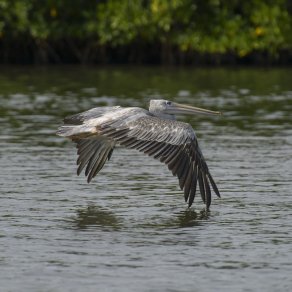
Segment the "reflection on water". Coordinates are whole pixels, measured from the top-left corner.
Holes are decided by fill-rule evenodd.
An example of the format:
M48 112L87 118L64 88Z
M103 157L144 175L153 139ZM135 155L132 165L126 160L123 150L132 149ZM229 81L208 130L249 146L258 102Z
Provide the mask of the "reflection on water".
M149 218L149 221L146 223L140 223L139 226L145 228L149 228L162 229L160 230L171 228L171 229L176 228L185 228L198 226L203 222L204 222L209 219L210 215L210 212L205 210L205 208L204 208L200 211L196 211L192 208L188 208L188 209L182 211L176 212L173 213L170 218L166 219L167 220L162 220L161 216L157 216L153 218Z
M290 291L292 286L292 239L291 215L292 139L291 119L292 111L291 69L200 69L142 68L56 67L44 68L20 67L8 68L2 67L0 71L0 217L0 275L1 291L195 291ZM193 207L188 210L176 180L164 165L137 152L117 148L111 159L90 185L83 176L76 177L76 150L71 142L56 136L55 132L64 116L100 105L147 106L150 98L166 98L224 112L224 116L213 118L203 116L179 118L192 123L210 170L222 194L222 199L214 198L210 212L206 213L200 199L196 197Z
M114 212L98 206L92 204L83 208L78 208L76 211L77 215L72 218L74 225L79 229L96 228L100 228L103 230L121 230L123 227L123 218L116 216ZM200 225L200 222L208 220L210 212L205 210L205 208L198 212L191 208L175 213L167 220L163 221L160 217L149 218L147 222L143 223L137 222L136 226L140 228L162 229L171 228L185 228Z
M104 209L100 207L92 205L89 205L88 207L82 208L77 209L76 212L77 214L73 221L74 221L75 225L80 229L84 229L90 227L101 227L106 230L106 229L115 230L119 229L121 223L114 214L114 213L109 210Z
M209 217L209 212L204 209L202 210L198 213L191 209L188 209L178 215L176 221L179 227L182 228L187 227L191 227L199 224L200 221L204 220L204 221L208 219Z

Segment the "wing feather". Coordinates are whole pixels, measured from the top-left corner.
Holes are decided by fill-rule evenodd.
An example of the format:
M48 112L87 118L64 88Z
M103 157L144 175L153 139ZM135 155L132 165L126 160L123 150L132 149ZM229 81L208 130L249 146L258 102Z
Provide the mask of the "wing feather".
M86 173L88 182L101 170L107 159L109 159L112 153L116 143L132 149L136 149L157 159L167 165L172 174L178 177L180 187L184 192L184 197L190 208L193 203L196 193L197 184L198 184L202 199L208 209L211 203L211 192L210 183L216 195L220 196L219 191L209 171L193 130L189 124L185 123L156 117L144 109L134 108L105 107L107 108L96 108L83 113L72 116L64 120L65 124L59 128L57 133L62 136L70 137L77 145L79 157L77 161L78 167L77 174L79 175L86 165L85 175Z
M102 168L106 162L106 158L109 160L112 154L115 144L115 143L111 141L106 138L94 136L90 138L77 139L73 140L77 143L77 154L79 155L77 161L77 165L79 165L77 169L77 175L79 175L86 166L85 173L87 177L88 184L92 179Z
M160 159L160 163L161 162L167 163L165 162L167 158L171 155L177 150L177 146L175 145L171 145L171 147L164 153L163 154Z
M163 145L159 150L159 151L156 152L153 157L156 159L160 158L161 156L166 155L167 152L170 151L170 150L172 147L173 146L166 143L164 143L164 147Z
M150 115L145 114L129 121L126 120L118 122L105 124L101 131L102 134L114 140L122 145L132 149L136 149L157 159L166 164L171 172L178 177L180 188L184 190L185 199L191 207L194 200L198 181L202 200L206 203L206 207L209 208L211 200L211 196L210 183L216 195L220 195L217 187L209 172L208 168L197 142L194 132L190 125L185 123L169 120L160 119Z
M113 107L99 107L93 108L87 111L69 116L64 119L64 123L66 124L75 125L80 125L89 120L93 118L97 118L102 116L106 113L111 112L113 112L121 108L119 106L115 106Z
M185 157L185 161L183 166L181 167L181 171L178 175L179 179L179 185L182 190L183 190L185 183L188 172L190 160L189 157Z
M181 164L183 163L183 160L185 156L185 153L181 151L182 152L179 152L178 156L172 160L173 161L169 163L168 166L174 176L178 174L177 173Z
M211 203L211 192L209 183L207 178L206 173L203 173L203 178L205 193L205 198L206 202L205 202L208 209Z
M206 203L205 193L205 189L204 184L202 171L199 171L198 174L198 178L199 186L201 197L204 203Z
M160 145L163 143L160 143L154 142L153 145L146 150L145 151L144 153L150 155L148 156L153 156L159 151L162 149L163 149L163 145Z
M81 159L82 161L88 154L94 150L95 150L94 148L96 147L98 143L93 143L96 141L88 141L88 139L83 139L79 141L82 142L86 142L78 145L77 143L77 153L79 156L77 162L77 164L79 164Z
M111 148L107 147L103 147L100 152L97 160L93 166L89 174L87 179L88 183L89 183L96 174L101 170L105 163L107 158L109 157L109 154L111 150Z
M164 164L168 164L170 170L172 168L170 168L173 164L178 158L180 154L180 148L182 147L178 146L180 147L176 147L174 151L168 156L164 162L166 163Z
M79 165L78 169L77 170L77 175L79 175L87 164L92 158L96 150L95 148L98 147L96 148L100 147L100 143L93 143L96 141L90 141L89 143L88 141L89 147L85 148L83 149L85 150L78 150L79 154L77 161L77 165Z
M127 138L120 139L118 140L119 144L125 146L125 147L129 147L133 145L138 142L142 142L141 141L137 141L135 138L131 137L125 137Z
M218 197L220 197L220 193L214 180L213 179L213 178L209 172L208 173L208 178L211 184L214 191Z
M95 150L90 159L85 170L85 176L89 176L87 175L89 174L91 170L95 165L98 161L100 156L103 151L103 145L100 146L95 148Z
M188 200L190 191L192 182L193 174L193 169L192 164L191 164L188 169L188 174L187 172L186 180L184 186L184 196L186 203Z
M188 203L189 207L191 206L194 200L196 192L197 182L197 164L196 166L194 162L192 165L193 169L193 173L192 178L191 188L189 196Z

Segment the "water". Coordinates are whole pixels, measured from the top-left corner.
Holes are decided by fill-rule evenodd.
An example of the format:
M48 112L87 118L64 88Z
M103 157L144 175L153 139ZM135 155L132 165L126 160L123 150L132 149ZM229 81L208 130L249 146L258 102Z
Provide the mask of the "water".
M20 67L0 67L0 161L1 165L0 188L0 275L1 291L287 291L292 289L292 230L291 221L292 133L291 120L292 108L291 69L197 69L62 67L42 68ZM222 193L222 199L214 198L210 213L204 213L204 206L197 196L193 208L188 210L177 182L163 165L136 152L118 148L112 158L92 184L87 184L84 176L76 177L76 150L73 144L53 134L64 116L101 105L147 106L149 98L165 98L225 112L223 117L207 117L181 118L193 124L210 169Z

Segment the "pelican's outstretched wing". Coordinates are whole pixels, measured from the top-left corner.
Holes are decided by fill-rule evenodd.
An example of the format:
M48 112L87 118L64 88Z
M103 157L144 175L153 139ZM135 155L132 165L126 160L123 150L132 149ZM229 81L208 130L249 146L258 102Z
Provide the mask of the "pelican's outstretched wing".
M106 107L94 108L88 111L64 118L64 125L58 128L57 135L58 135L70 138L74 142L76 143L78 157L77 162L78 167L77 172L78 176L84 168L88 183L91 181L102 168L107 160L109 160L115 147L115 142L111 139L97 134L96 127L99 123L95 120L101 119L109 113L113 113L121 108L117 106L118 107Z
M111 123L115 122L121 125L121 123L128 122L142 116L146 116L147 111L139 108L123 108L119 106L113 107L97 107L84 112L67 117L64 120L64 125L59 127L56 133L57 135L70 138L72 141L76 143L78 157L77 162L79 166L77 170L77 176L81 173L84 168L88 183L92 180L103 167L106 161L110 159L116 143L115 139L102 135L101 130L103 127Z
M211 194L210 183L217 196L221 197L218 189L209 171L202 153L200 149L194 132L192 128L189 124L171 120L158 118L151 115L148 112L138 116L134 120L132 116L130 119L125 118L106 122L100 125L100 134L112 139L118 143L126 147L136 149L157 159L166 164L173 174L178 177L180 187L184 192L185 199L191 207L195 197L197 184L198 181L201 196L207 207L211 205Z
M100 171L107 159L109 159L116 143L132 149L136 149L157 159L166 164L173 174L178 177L180 187L184 192L185 199L190 207L194 200L198 181L201 196L207 207L211 205L211 191L210 184L217 195L220 196L218 189L208 169L207 165L200 149L194 132L192 128L189 124L181 122L158 118L151 115L148 111L138 108L106 107L108 108L96 108L86 112L64 119L65 124L58 129L57 134L63 136L71 138L77 145L79 157L76 163L80 164L77 172L79 175L83 168L87 165L85 172L88 177L88 182Z
M88 184L103 167L106 161L110 159L115 146L115 143L111 140L101 136L97 137L91 137L80 139L75 139L72 141L76 142L77 152L78 156L77 163L79 166L77 170L77 175L79 175L86 166L85 173L87 177Z

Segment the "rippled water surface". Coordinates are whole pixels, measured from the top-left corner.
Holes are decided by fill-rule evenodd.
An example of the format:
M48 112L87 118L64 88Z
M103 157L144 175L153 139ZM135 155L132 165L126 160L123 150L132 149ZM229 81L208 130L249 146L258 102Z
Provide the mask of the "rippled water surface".
M1 168L0 183L0 275L1 291L287 291L292 290L292 196L292 69L198 69L63 67L41 68L21 67L0 67L0 157ZM190 122L195 130L212 174L221 190L222 199L214 198L210 213L206 213L198 195L191 210L187 208L177 182L164 165L137 152L120 148L116 149L110 161L90 185L83 176L76 177L76 150L73 144L54 134L64 116L102 105L147 106L150 98L165 98L225 112L222 117L181 117L182 120Z

